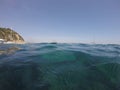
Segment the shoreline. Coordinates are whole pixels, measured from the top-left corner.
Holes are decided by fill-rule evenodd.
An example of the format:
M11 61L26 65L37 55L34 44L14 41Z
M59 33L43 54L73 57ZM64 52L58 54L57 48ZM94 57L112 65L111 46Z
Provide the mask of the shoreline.
M2 44L25 44L27 42L19 41L9 41L1 43Z

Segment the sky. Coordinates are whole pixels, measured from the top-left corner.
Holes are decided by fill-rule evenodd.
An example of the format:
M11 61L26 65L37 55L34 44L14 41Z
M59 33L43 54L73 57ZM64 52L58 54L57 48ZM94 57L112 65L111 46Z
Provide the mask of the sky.
M0 27L5 27L10 28L14 30L20 34L26 41L27 42L56 42L77 43L119 43L120 45L120 0L0 0Z

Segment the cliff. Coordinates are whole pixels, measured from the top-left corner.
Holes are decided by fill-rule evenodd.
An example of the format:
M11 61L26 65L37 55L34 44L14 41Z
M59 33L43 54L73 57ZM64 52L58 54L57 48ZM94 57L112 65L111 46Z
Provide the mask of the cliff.
M25 42L22 36L21 36L16 32L12 30L9 28L0 28L0 39L2 39L6 42L8 42L20 44L25 43Z

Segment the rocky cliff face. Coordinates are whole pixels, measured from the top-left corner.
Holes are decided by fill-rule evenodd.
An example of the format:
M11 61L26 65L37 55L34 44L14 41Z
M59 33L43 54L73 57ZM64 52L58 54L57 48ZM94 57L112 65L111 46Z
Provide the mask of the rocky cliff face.
M0 28L0 39L2 39L6 42L18 43L19 44L25 43L24 39L21 37L23 36L21 36L16 32L8 28Z

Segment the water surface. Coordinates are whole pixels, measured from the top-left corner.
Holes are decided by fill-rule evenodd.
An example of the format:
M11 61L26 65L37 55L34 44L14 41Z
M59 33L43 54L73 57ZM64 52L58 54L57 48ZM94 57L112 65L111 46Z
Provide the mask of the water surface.
M9 53L5 53L0 55L0 90L120 90L120 45L109 44L105 45L101 44L93 44L95 45L87 44L54 44L42 43L40 44L35 44L15 45L2 45L0 46L0 50L6 50L11 47L17 47L21 49L17 50L16 50Z

